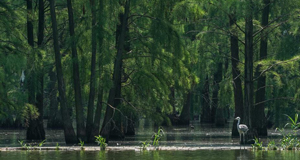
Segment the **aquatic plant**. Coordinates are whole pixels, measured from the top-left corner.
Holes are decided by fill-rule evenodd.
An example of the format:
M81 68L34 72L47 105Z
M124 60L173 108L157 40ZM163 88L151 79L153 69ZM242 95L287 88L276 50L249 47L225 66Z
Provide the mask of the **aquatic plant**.
M105 149L107 145L108 144L104 142L106 142L106 139L100 135L99 136L95 136L96 140L94 141L97 142L100 147L101 150L105 150Z
M263 145L262 142L259 142L259 139L255 137L254 142L254 144L252 144L252 148L258 150L262 150L263 149Z
M295 114L294 120L292 117L291 117L285 114L285 116L287 116L289 118L290 122L285 125L282 129L276 128L276 132L278 130L283 136L283 138L279 141L281 142L280 145L284 150L291 150L296 148L300 146L300 143L296 136L298 134L296 133L299 128L300 124L298 121L298 114ZM285 129L287 126L290 126L293 131L293 135L292 133L287 133L286 134Z
M56 143L56 150L59 150L60 147L58 143Z
M271 140L268 144L267 148L270 150L277 150L278 148L274 140Z
M143 143L142 141L142 149L145 150L150 146L150 143L148 141L144 141Z
M23 142L25 141L21 140L18 140L18 141L22 148L27 148L27 144Z
M287 123L285 126L285 127L289 125L290 125L292 130L295 132L299 129L300 125L300 122L298 122L298 114L295 114L295 118L294 119L291 117L285 114L284 115L288 117L290 121L290 123Z
M281 147L285 150L291 150L299 146L299 140L290 134L287 134L289 135L283 137L280 141L281 141Z
M151 137L154 137L153 144L153 146L158 146L159 144L160 139L163 137L164 133L162 128L160 127L157 132L158 133L153 133L155 134Z
M83 142L80 138L79 141L81 142L77 143L80 145L81 150L84 150L84 140Z
M42 141L41 141L38 146L41 147L43 146L46 140L46 139Z

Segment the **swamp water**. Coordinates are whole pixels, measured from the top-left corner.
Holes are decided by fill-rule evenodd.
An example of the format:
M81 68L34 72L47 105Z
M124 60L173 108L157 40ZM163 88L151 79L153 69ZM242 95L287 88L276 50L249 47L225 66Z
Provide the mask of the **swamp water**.
M236 150L200 150L198 151L135 151L77 151L14 151L0 152L0 159L3 160L99 160L136 160L192 160L196 159L205 160L262 160L300 160L300 151L258 151Z
M194 159L209 160L229 160L242 159L275 160L288 159L286 160L300 159L300 151L261 151L241 150L237 149L231 150L226 149L224 150L198 150L194 151L182 150L161 150L153 151L131 150L117 151L113 150L103 151L0 151L0 160L71 160L92 160L96 159L137 160L143 159L144 160L152 159L167 160L190 160ZM235 147L239 147L239 138L231 138L231 129L232 121L222 128L218 128L212 125L204 125L194 121L191 123L195 126L193 130L188 126L163 127L164 134L158 146L187 147L209 147L213 149L215 147L222 147L226 148ZM157 129L143 122L138 125L136 129L136 135L131 137L126 137L125 140L119 141L110 141L108 146L121 146L125 147L134 146L141 146L141 143L146 141L151 143L151 137ZM26 130L22 129L18 130L8 130L0 129L0 147L20 147L18 140L24 140L26 137ZM45 147L54 146L58 143L61 146L65 146L63 131L61 130L52 130L46 129L46 142L44 145ZM267 138L262 139L264 145L268 144L269 139L274 139L278 142L282 136L274 130L268 130L269 136ZM78 144L74 144L73 146L78 146Z

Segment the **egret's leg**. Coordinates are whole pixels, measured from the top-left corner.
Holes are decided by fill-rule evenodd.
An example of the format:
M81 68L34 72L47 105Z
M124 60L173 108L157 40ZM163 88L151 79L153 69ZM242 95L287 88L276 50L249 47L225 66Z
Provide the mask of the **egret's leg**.
M240 148L241 150L241 145L242 141L241 143L242 139L241 135L242 137L241 133L239 133L240 137L240 142L239 140L240 144Z
M245 134L243 133L244 146L244 150L245 148Z

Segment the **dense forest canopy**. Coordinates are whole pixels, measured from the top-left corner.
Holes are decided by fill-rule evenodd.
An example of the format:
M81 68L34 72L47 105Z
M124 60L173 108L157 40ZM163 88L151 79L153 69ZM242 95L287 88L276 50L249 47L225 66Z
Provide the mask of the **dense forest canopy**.
M45 139L43 120L47 118L48 128L63 128L67 144L80 140L94 143L94 136L100 135L108 139L120 138L135 134L134 125L142 118L150 119L157 125L188 125L191 120L200 116L201 123L214 123L220 127L234 116L241 116L242 122L250 126L249 137L267 135L267 127L278 126L283 118L282 113L291 114L298 112L300 92L299 84L300 48L300 13L298 0L220 0L85 0L79 1L65 0L1 0L0 5L0 127L25 127L27 131L27 139ZM233 123L232 135L237 136L236 125ZM76 126L71 125L76 120Z

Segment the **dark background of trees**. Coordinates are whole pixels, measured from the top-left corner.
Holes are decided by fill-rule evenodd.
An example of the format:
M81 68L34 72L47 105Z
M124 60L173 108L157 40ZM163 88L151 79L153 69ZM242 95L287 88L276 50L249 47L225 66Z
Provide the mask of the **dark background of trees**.
M26 127L28 140L45 140L44 119L47 119L48 128L64 128L66 143L76 143L80 139L86 142L94 143L94 136L100 135L108 139L118 139L135 134L135 123L142 118L150 119L157 125L187 125L195 118L200 118L201 123L211 123L222 127L233 117L241 116L242 122L249 126L248 138L267 136L267 127L280 126L283 119L282 113L292 115L299 110L299 51L300 47L299 20L299 2L295 0L286 1L282 0L247 0L243 1L229 0L225 1L211 0L173 0L169 1L123 0L114 1L102 0L65 1L61 0L27 0L22 1L6 0L0 2L0 127ZM238 136L235 121L232 125L232 136ZM72 126L74 120L77 126Z

